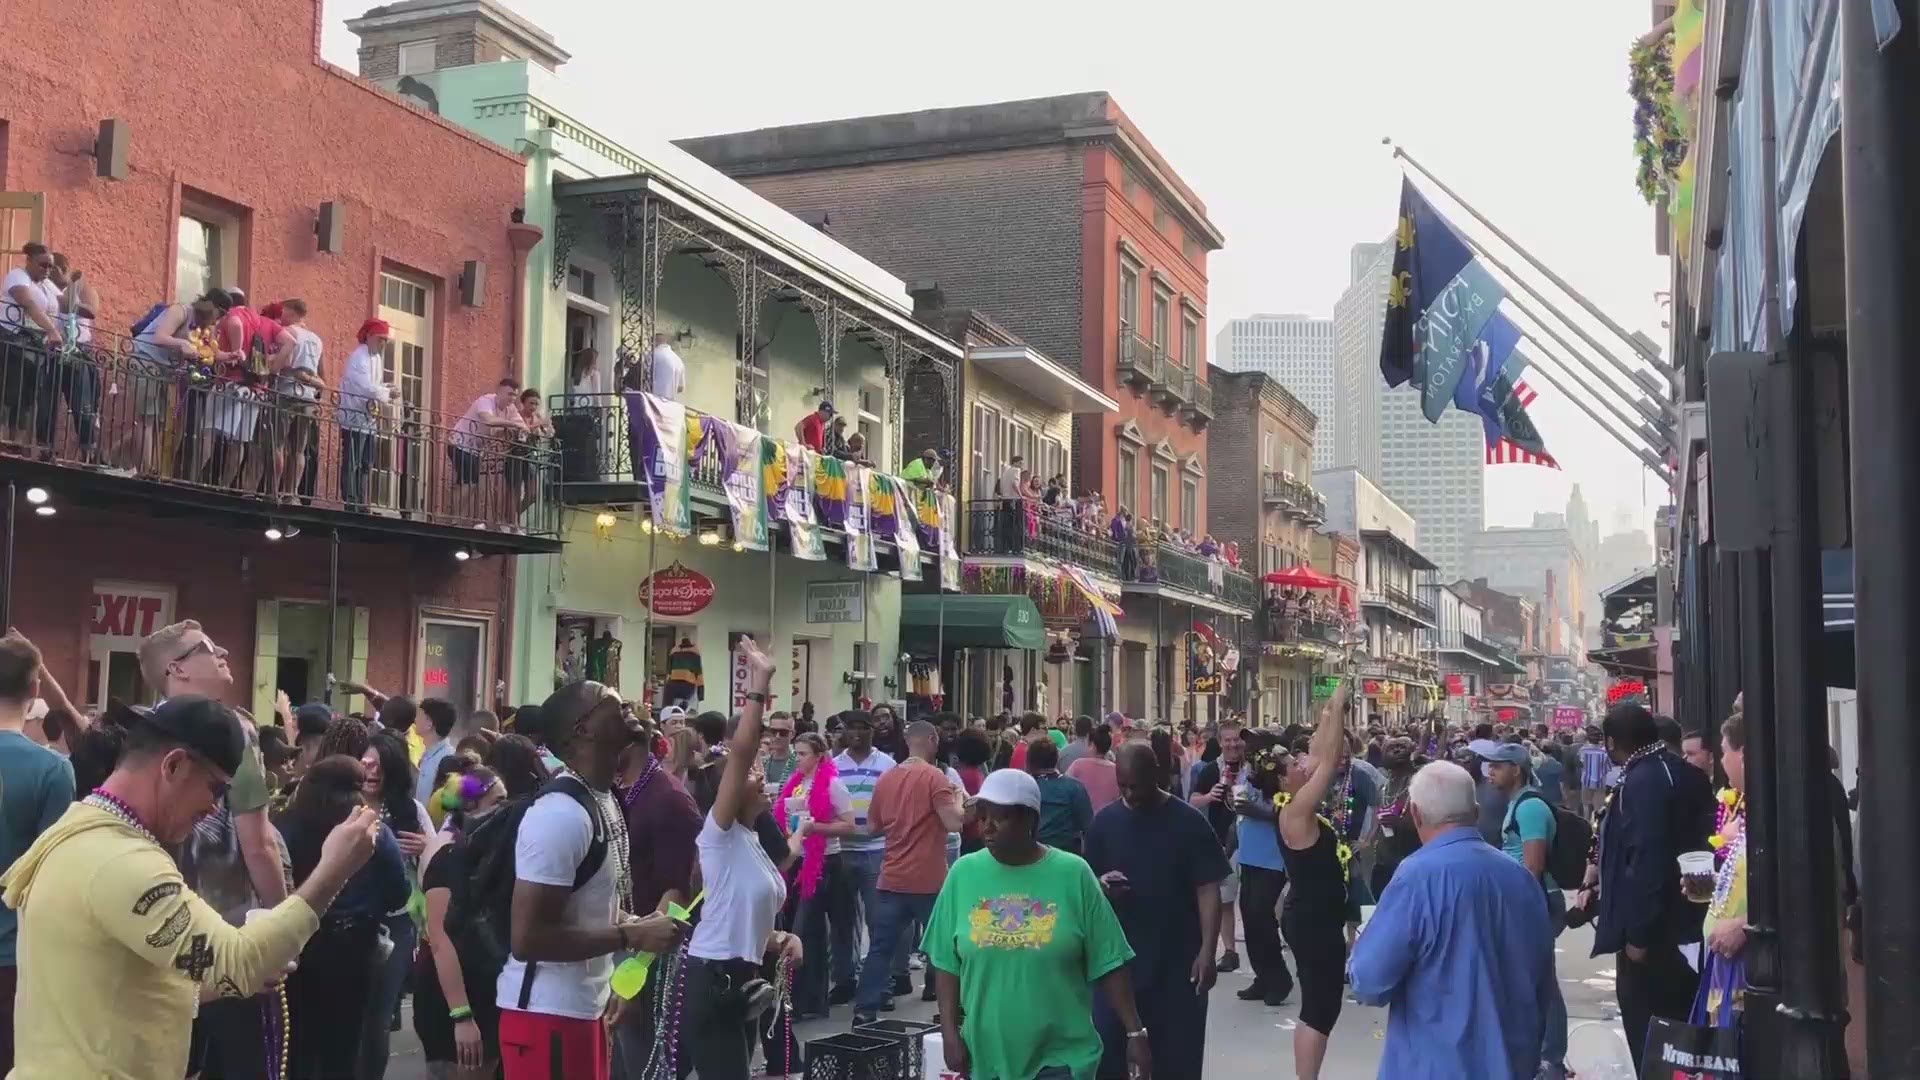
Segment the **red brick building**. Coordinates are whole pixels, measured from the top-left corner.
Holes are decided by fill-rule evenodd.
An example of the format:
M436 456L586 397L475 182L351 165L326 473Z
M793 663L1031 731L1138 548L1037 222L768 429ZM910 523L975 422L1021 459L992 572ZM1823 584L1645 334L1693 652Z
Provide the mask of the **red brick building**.
M1108 94L1095 93L799 125L679 141L679 145L912 283L937 283L950 304L984 311L1041 351L1078 370L1083 380L1121 403L1118 415L1081 418L1074 448L1076 485L1191 533L1206 531L1205 427L1213 413L1206 358L1207 254L1225 243L1200 201ZM1156 513L1155 468L1168 469Z
M0 475L20 499L8 586L12 621L36 641L76 702L141 693L130 656L141 635L167 619L197 618L231 654L237 702L258 708L284 687L298 700L323 694L327 669L388 690L446 695L468 708L492 702L515 553L558 549L544 497L525 515L514 514L498 459L489 455L480 485L455 487L446 456L452 422L518 363L511 350L516 257L539 233L509 222L524 190L524 162L320 60L321 0L180 0L160 21L138 4L94 10L77 39L71 11L48 2L0 5L0 41L77 43L75 48L14 48L0 105L0 257L10 269L32 239L66 255L100 293L92 348L69 359L99 385L94 405L40 391L44 433L0 450ZM303 297L324 345L324 393L300 499L276 503L251 475L129 461L117 446L137 433L124 389L146 384L131 372L127 329L157 301L190 298L213 286L242 288L254 302ZM394 388L394 406L373 432L359 495L350 495L334 394L363 319L384 317L395 332L374 376ZM193 445L184 403L202 391L159 384L174 395L163 445ZM29 487L47 493L54 516L41 516L24 498ZM338 577L330 573L331 538L338 537ZM80 412L91 414L97 439L81 430Z
M938 288L950 306L979 310L1119 404L1117 411L1075 415L1071 470L1076 493L1099 491L1108 508L1124 506L1168 535L1177 529L1197 540L1208 532L1208 427L1215 409L1206 356L1207 256L1225 243L1202 203L1107 93L1094 93L824 122L683 140L678 144L921 289ZM1250 579L1179 549L1147 551L1126 587L1119 640L1099 646L1083 641L1081 657L1095 660L1103 684L1081 697L1140 716L1204 718L1218 686L1192 627L1250 617L1257 598ZM1019 423L1002 416L1000 432L972 432L961 477L995 476L1008 457L1035 442ZM938 400L909 399L908 429L947 431L950 451L959 448L958 424L981 419L942 414ZM1045 477L1056 472L1042 440L1025 462ZM989 492L962 491L963 501L990 498ZM995 460L981 460L981 446L993 446Z

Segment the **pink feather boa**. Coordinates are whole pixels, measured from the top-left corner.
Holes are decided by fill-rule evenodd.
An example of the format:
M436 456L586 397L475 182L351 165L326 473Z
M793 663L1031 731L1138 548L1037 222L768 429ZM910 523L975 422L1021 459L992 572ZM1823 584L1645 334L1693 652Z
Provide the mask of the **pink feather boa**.
M791 834L791 826L786 810L789 798L802 783L808 784L806 805L810 819L816 823L830 823L835 820L831 791L838 774L830 758L821 756L810 776L802 777L797 770L788 777L781 790L775 812L783 833ZM802 841L802 858L798 881L801 898L811 898L816 891L823 871L828 837L811 831Z

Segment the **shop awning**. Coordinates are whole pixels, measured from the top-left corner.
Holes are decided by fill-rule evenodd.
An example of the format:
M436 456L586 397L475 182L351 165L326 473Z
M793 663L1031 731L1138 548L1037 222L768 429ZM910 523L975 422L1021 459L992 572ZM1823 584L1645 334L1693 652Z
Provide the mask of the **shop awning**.
M920 655L932 655L941 643L947 648L1000 648L1036 650L1046 647L1044 627L1037 606L1026 595L915 595L902 596L901 636L903 648Z

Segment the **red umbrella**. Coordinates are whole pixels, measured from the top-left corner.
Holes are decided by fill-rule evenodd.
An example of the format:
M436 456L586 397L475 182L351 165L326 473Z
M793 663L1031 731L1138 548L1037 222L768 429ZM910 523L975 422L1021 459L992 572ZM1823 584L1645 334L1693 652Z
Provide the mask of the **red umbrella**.
M1286 569L1270 572L1264 576L1263 581L1269 584L1316 589L1333 589L1339 585L1339 580L1317 572L1306 566L1295 566Z

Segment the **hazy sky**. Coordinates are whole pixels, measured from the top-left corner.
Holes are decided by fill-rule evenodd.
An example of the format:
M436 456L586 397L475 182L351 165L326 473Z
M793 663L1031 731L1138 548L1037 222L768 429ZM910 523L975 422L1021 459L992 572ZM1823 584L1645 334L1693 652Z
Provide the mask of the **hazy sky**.
M1653 253L1653 214L1635 192L1626 50L1650 26L1646 3L1531 3L1484 0L1381 0L1323 3L1186 0L1180 4L1069 0L977 0L958 9L873 0L832 0L801 7L758 2L639 4L602 0L505 0L573 53L562 73L610 129L679 137L825 119L1096 90L1108 90L1205 203L1228 244L1210 260L1210 323L1258 311L1327 314L1347 282L1349 245L1386 236L1394 223L1400 172L1379 141L1388 134L1629 330L1641 330L1662 344L1667 261ZM1576 481L1606 533L1623 513L1644 529L1666 495L1655 479L1561 395L1536 378L1535 420L1565 472L1510 464L1488 469L1487 523L1526 524L1535 510L1560 511ZM375 5L365 0L327 0L326 57L353 71L357 41L341 23ZM1440 201L1458 224L1467 216Z

